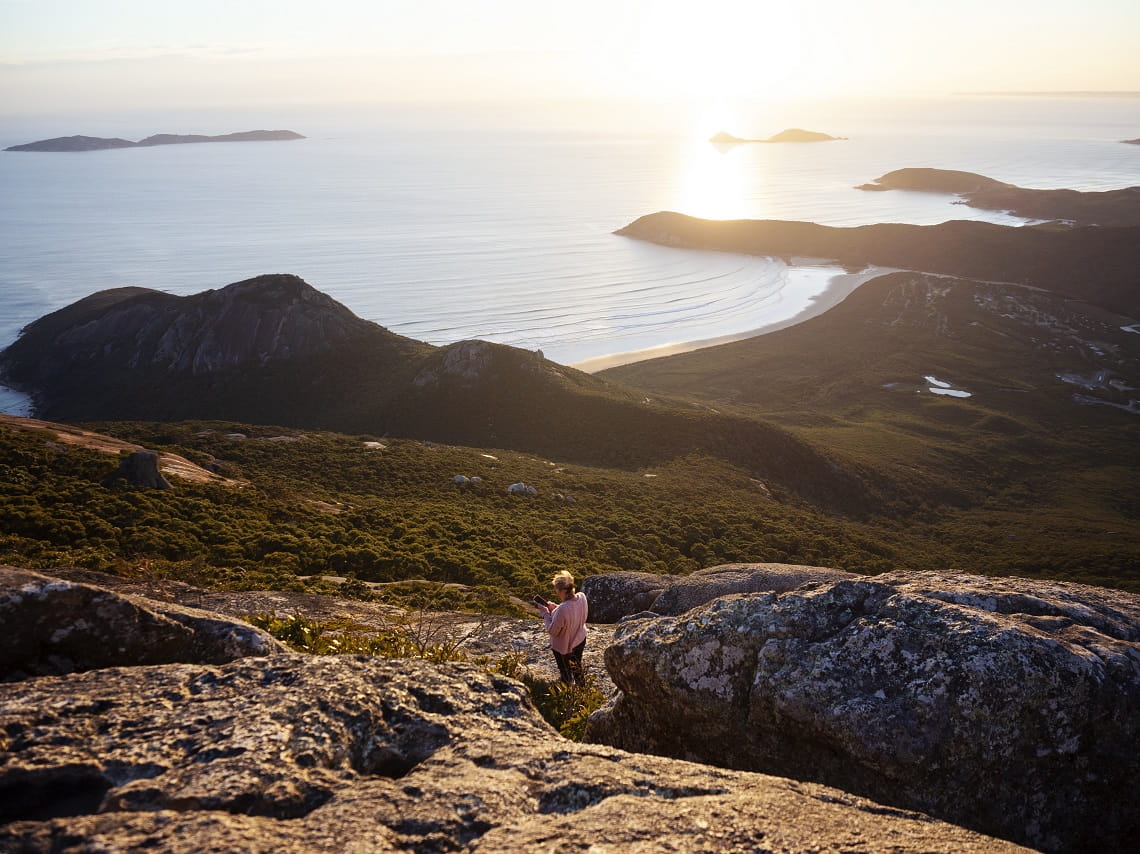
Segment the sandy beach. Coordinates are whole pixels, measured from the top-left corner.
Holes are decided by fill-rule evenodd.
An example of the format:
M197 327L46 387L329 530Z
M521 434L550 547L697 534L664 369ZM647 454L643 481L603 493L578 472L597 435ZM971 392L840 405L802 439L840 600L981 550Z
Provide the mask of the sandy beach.
M673 343L639 350L605 355L573 363L570 367L589 373L644 360L674 355L698 349L724 344L774 332L798 324L823 313L841 302L862 284L879 276L898 271L898 268L871 266L858 273L846 273L832 276L823 292L813 297L809 306L792 317L743 332L694 341ZM792 258L792 263L798 266L835 266L827 262L817 259Z

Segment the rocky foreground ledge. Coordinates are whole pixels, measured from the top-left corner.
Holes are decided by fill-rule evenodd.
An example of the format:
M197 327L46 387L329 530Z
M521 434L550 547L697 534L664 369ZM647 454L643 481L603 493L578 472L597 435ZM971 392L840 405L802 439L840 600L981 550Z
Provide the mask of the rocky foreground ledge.
M677 616L626 620L605 655L607 669L621 693L590 718L587 738L623 748L824 783L903 808L920 810L960 825L1050 851L1103 851L1132 849L1140 833L1140 633L1140 596L1074 584L976 576L897 572L869 578L809 584L787 593L754 593L721 598Z
M315 657L283 653L236 659L226 664L182 663L97 667L81 673L36 677L0 684L0 850L29 852L152 851L362 852L407 851L697 851L998 852L1024 849L916 813L883 806L829 787L563 740L537 715L522 684L469 666L358 657ZM70 581L9 569L0 599L13 612L69 590ZM67 619L38 612L36 636L48 639L81 622L90 630L121 607L105 589L96 604ZM143 627L153 619L140 610L133 619ZM215 637L220 615L205 615Z

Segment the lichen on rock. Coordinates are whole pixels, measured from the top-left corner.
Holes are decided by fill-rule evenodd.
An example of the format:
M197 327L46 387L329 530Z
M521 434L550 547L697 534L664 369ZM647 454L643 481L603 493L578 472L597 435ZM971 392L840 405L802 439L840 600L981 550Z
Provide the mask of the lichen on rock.
M605 656L619 694L591 719L586 737L625 748L821 782L1048 850L1117 847L1137 831L1140 819L1118 805L1138 800L1140 782L1140 596L1078 585L931 573L892 573L871 579L816 585L796 592L729 596L677 617L622 624Z

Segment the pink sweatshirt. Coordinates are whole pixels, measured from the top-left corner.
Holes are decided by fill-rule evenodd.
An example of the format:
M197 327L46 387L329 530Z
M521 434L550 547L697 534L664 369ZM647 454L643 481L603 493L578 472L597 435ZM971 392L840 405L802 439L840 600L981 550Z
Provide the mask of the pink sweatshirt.
M586 630L585 626L588 615L588 602L583 592L577 592L574 597L559 604L551 611L545 612L543 617L546 628L551 638L551 648L561 654L566 654L586 639Z

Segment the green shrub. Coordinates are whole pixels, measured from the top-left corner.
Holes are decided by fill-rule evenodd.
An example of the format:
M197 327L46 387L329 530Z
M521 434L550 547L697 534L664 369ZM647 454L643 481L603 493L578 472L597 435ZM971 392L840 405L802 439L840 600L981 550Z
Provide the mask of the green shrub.
M575 741L581 741L589 714L602 705L606 698L589 675L585 686L571 686L534 677L525 666L525 657L520 653L509 654L493 661L485 655L472 660L461 648L462 638L442 638L421 615L408 615L390 628L377 629L348 619L320 622L304 617L260 614L247 617L248 621L298 651L318 655L354 654L390 658L419 658L437 663L454 662L470 662L487 671L522 681L541 715L564 736Z

